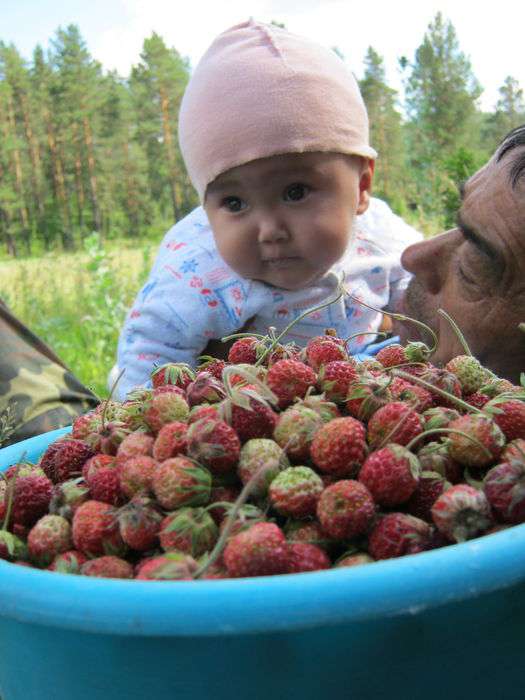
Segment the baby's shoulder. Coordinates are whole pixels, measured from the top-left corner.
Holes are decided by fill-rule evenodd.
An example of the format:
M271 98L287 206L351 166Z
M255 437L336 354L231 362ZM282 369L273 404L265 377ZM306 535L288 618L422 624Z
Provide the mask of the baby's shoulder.
M355 227L356 239L360 241L362 245L388 252L395 252L423 239L422 234L393 212L387 203L377 198L372 197L366 212L356 218Z

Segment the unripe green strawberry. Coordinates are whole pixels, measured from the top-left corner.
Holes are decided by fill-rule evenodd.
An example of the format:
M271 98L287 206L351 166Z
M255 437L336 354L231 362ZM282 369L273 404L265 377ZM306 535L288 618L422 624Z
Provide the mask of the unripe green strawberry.
M359 481L365 485L371 494L375 502L381 505L389 507L395 506L407 501L416 489L419 481L420 467L417 457L403 446L391 442L383 448L372 453L368 456L359 472Z
M331 537L335 539L350 539L365 532L371 524L375 514L375 506L371 495L367 488L359 482L352 480L341 480L329 486L322 492L317 505L317 515L324 531Z
M453 459L464 466L482 468L492 465L499 457L505 444L505 437L502 431L490 417L480 414L469 414L452 421L448 426L450 430L459 431L448 434L449 444L449 453Z
M246 577L272 575L286 573L289 567L289 547L283 532L278 526L272 523L264 522L257 523L247 530L239 533L230 539L224 551L223 558L230 577Z
M12 533L5 530L0 530L0 558L8 561L23 560L27 559L28 555L27 545L24 541Z
M334 473L341 476L355 476L365 458L367 452L365 428L362 423L351 417L341 417L324 424L316 433L312 442L310 450L311 458L320 471L324 473Z
M321 478L309 467L300 466L286 468L278 474L271 482L268 493L270 502L277 512L285 516L296 518L302 518L315 514L318 500L324 488Z
M289 407L279 415L277 423L275 427L273 436L278 445L283 448L292 461L299 462L303 462L309 458L310 445L317 430L323 425L323 421L319 414L313 410L301 405Z
M270 484L280 471L290 466L289 461L283 449L273 440L265 438L258 438L247 441L242 447L238 463L238 475L244 485L254 477L251 487L251 496L255 498L264 497L267 493Z
M81 566L87 561L87 557L79 551L71 549L65 552L58 554L48 568L51 571L55 571L59 573L80 575Z
M383 516L374 526L369 536L368 543L368 550L370 555L377 560L392 558L420 552L429 548L432 535L432 529L428 523L418 518L404 513L394 512Z
M138 569L135 578L141 580L192 580L199 566L193 557L177 552L170 552L163 555L150 558L143 561Z
M492 524L490 504L482 491L465 484L457 484L446 490L434 503L431 510L432 518L439 531L451 541L460 542L476 537L484 533Z
M368 554L364 552L351 552L349 553L345 553L336 561L335 566L336 568L345 567L351 567L360 565L365 564L373 563L375 560Z
M81 575L88 576L110 578L128 579L133 578L133 568L131 564L125 560L112 555L106 555L86 561L81 567L80 571Z
M210 472L186 457L177 457L163 461L154 471L152 477L152 489L158 502L167 510L173 510L182 506L195 506L207 504L210 498L212 479Z
M455 375L459 381L464 395L472 394L480 389L485 380L485 370L480 363L475 357L466 355L459 355L452 359L445 365L445 369Z
M163 551L176 550L197 557L212 549L218 539L219 531L211 516L202 508L196 508L184 507L166 516L162 521L159 534L160 543Z
M27 541L29 554L32 561L39 566L46 566L50 564L57 554L64 552L71 548L72 543L71 536L71 527L69 522L64 518L58 515L45 515L33 526L29 533Z

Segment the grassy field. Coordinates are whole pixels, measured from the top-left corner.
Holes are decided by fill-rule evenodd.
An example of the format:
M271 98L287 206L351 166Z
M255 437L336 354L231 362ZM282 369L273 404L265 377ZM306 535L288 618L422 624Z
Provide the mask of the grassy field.
M102 246L96 234L88 238L83 251L75 254L52 254L37 258L20 261L0 261L0 296L24 323L50 345L75 374L100 397L107 396L106 377L115 360L118 335L127 310L149 272L158 247L158 242L149 242L133 248L123 247L112 243L110 249Z

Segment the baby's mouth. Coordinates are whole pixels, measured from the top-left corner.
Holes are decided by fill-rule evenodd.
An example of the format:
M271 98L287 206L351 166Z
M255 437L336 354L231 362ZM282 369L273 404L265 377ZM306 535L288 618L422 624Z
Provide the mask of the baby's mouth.
M296 266L300 258L296 256L281 256L283 257L263 259L263 263L268 267L274 269L285 269Z

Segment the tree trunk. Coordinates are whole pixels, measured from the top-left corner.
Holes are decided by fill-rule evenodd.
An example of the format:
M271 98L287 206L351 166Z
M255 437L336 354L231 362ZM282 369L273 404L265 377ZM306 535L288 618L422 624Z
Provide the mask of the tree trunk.
M43 222L45 211L40 185L41 181L41 162L38 142L33 133L26 96L22 94L20 98L22 109L26 139L28 143L31 162L31 185L39 222Z
M84 140L86 148L87 156L91 201L93 213L93 222L95 230L101 232L101 218L98 200L97 189L96 167L94 153L94 149L91 128L87 116L83 117Z
M178 198L176 184L176 175L175 156L173 142L173 137L170 129L169 106L169 99L165 90L161 87L160 92L161 114L164 141L169 165L169 179L174 219L177 222L179 215Z
M74 153L75 175L76 198L77 204L77 223L81 229L83 226L83 213L85 202L85 198L82 177L82 168L81 143L78 134L77 124L74 121L72 125L73 133Z
M30 231L28 210L25 203L24 182L20 153L16 141L16 127L13 104L10 94L7 100L7 123L11 130L11 136L15 145L12 150L12 163L15 179L16 189L19 199L19 214L22 230L22 235L28 254L31 248L30 241Z
M138 206L137 193L132 176L130 175L131 167L129 155L129 145L126 139L123 143L124 159L124 166L126 193L126 205L128 213L128 217L131 225L131 235L137 237L139 233Z
M53 179L53 188L62 220L62 228L61 235L64 248L71 247L70 234L71 222L69 209L65 186L64 170L62 160L58 149L53 126L48 109L45 106L42 111L42 116L45 126L48 145L51 156Z

